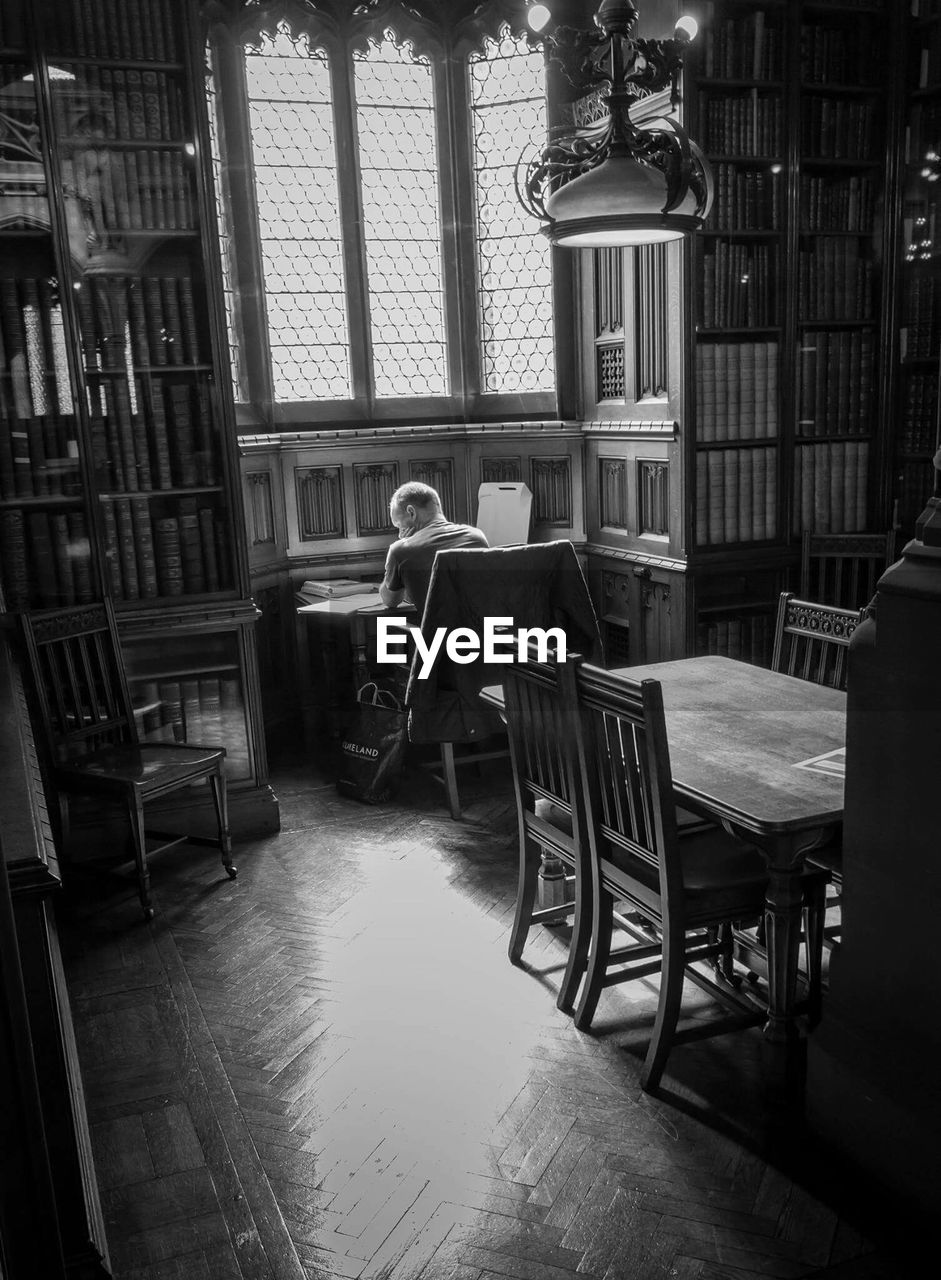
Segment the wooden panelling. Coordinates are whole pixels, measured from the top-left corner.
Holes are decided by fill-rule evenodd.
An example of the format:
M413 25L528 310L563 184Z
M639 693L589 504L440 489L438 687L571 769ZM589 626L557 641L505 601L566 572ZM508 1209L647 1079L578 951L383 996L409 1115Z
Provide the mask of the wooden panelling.
M409 478L427 484L436 490L441 498L443 510L447 513L452 513L455 509L455 498L453 474L453 461L449 458L437 458L435 459L413 459L409 461Z
M663 537L668 536L670 528L669 511L669 463L664 461L639 460L637 466L638 518L639 532L641 536L648 535Z
M383 533L393 536L395 531L391 521L389 510L391 498L399 482L399 468L396 462L370 463L353 465L355 521L358 534L362 537Z
M321 539L342 537L345 533L341 470L337 467L297 468L295 475L298 523L297 534L300 541L305 542Z
M572 477L570 456L532 458L530 464L530 485L533 495L533 519L535 524L568 527L572 522Z
M266 544L273 546L275 542L275 531L271 471L248 472L245 477L247 494L246 501L247 535L250 548L255 548Z
M513 483L522 481L522 459L518 456L511 457L481 457L480 462L480 475L481 483Z
M598 461L599 483L599 509L600 524L603 528L628 529L627 463L622 459L600 457Z

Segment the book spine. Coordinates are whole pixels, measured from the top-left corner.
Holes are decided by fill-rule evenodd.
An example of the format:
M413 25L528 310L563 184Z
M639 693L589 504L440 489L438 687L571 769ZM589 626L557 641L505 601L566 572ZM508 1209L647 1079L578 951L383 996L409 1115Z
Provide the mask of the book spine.
M131 508L131 500L127 498L117 498L113 502L118 542L118 549L123 589L123 598L127 600L137 600L140 596L140 589L137 560L135 532Z
M3 593L6 607L11 610L22 610L30 607L30 586L32 579L28 560L25 519L23 511L19 509L0 510L0 566L2 570Z
M117 524L113 501L105 500L101 505L104 534L104 560L106 585L112 598L120 600L124 597L122 562Z
M154 542L157 576L160 594L166 596L178 596L184 593L183 573L179 523L177 517L164 517L154 521Z
M55 607L61 602L59 583L56 570L58 558L54 550L53 536L47 512L32 512L27 515L27 543L31 565L31 577L36 589L40 607Z
M187 594L198 594L206 591L206 582L205 567L197 508L195 499L181 499L179 506L179 525L184 589Z
M158 596L158 580L154 539L149 501L145 498L130 499L131 520L133 526L138 576L139 593L141 598L152 598Z
M199 525L205 571L206 590L210 592L219 591L222 585L220 575L219 562L216 550L216 543L214 513L211 508L205 507L198 510Z
M173 384L167 388L170 408L168 419L168 430L175 481L179 486L192 487L198 483L195 436L191 402L191 388L189 384Z
M91 547L84 516L81 512L68 512L67 517L67 531L69 551L72 565L76 604L90 603L95 597L91 563Z

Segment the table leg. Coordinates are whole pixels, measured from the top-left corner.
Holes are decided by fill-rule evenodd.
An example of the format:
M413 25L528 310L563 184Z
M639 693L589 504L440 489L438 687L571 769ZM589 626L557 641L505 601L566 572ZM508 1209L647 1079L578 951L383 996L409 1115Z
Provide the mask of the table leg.
M822 843L826 835L826 830L811 830L789 837L784 837L765 847L769 868L769 881L766 897L765 921L768 964L769 1010L764 1032L768 1040L779 1044L794 1037L797 1031L794 1013L801 934L803 891L802 870L806 855Z

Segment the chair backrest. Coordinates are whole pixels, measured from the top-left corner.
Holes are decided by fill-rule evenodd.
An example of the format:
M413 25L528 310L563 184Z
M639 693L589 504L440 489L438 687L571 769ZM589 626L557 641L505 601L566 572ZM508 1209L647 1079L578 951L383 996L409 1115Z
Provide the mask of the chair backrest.
M869 603L875 593L877 582L885 568L894 561L896 537L894 529L886 533L824 534L805 532L802 539L800 598L849 609L858 609Z
M60 764L106 746L137 743L137 734L111 602L106 601L101 603L21 615L21 625L35 689L37 705L52 758Z
M569 650L602 659L601 641L592 601L572 542L562 541L509 548L439 550L436 556L420 630L429 646L440 628L450 631L462 626L482 637L490 618L512 618L511 631L525 628L562 629ZM484 685L500 683L508 666L504 663L486 663L482 656L469 661L453 662L442 644L428 671L418 649L412 664L407 694L412 741L463 741L490 723L477 695Z
M538 800L547 800L571 819L573 830L581 824L577 806L577 754L574 748L577 731L577 710L574 692L574 662L531 662L507 665L504 681L505 712L518 813L533 812Z
M575 690L579 711L579 727L575 738L579 754L579 773L591 859L605 878L624 885L625 878L646 886L638 900L645 910L663 918L668 914L681 927L684 908L684 890L676 820L676 810L661 687L656 680L636 681L583 663L576 668Z
M782 593L779 600L772 660L772 670L839 689L846 688L847 652L852 635L862 619L862 609L851 610L799 599L792 593Z

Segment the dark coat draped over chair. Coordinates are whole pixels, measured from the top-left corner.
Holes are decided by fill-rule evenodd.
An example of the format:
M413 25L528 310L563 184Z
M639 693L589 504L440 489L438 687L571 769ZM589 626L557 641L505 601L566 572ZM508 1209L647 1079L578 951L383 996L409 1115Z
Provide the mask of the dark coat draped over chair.
M486 618L512 618L512 628L561 628L566 635L566 649L601 663L602 647L595 611L572 542L561 540L549 543L510 548L460 549L438 552L420 630L427 645L438 628L466 627L482 636ZM451 662L442 647L427 678L419 680L420 660L413 663L407 694L410 740L417 742L472 742L492 733L495 719L477 696L485 685L502 683L506 665L485 663L482 657L467 665Z

